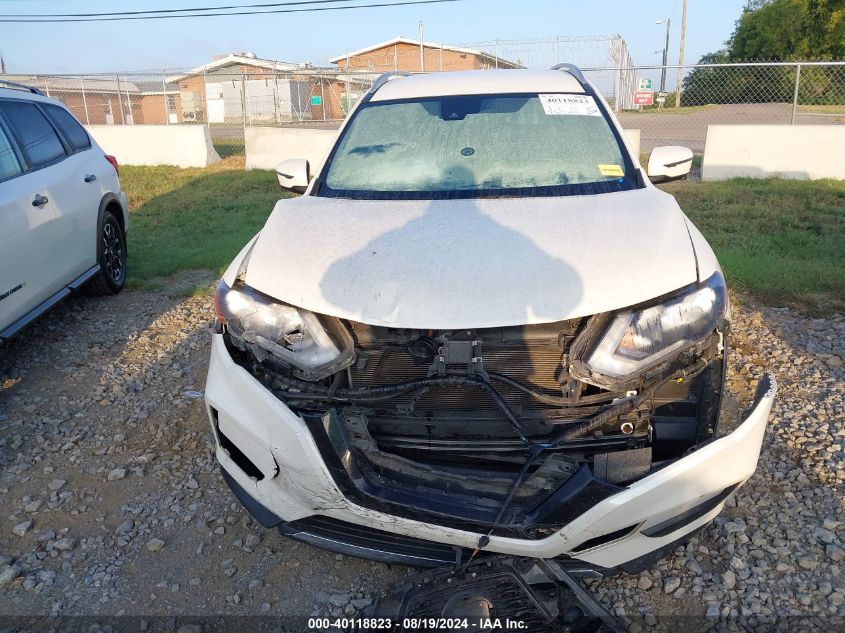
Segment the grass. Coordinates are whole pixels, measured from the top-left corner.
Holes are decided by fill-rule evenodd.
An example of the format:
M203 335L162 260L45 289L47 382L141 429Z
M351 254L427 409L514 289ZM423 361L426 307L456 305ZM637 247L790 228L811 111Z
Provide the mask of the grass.
M227 168L227 160L210 169L180 169L172 167L121 167L121 183L130 201L130 210L128 283L132 286L156 287L156 278L167 276L182 270L201 269L221 272L243 246L261 227L278 199L287 196L280 188L274 173L267 171L246 171Z
M827 313L845 308L845 182L832 180L806 181L774 179L736 179L723 182L696 183L686 182L670 183L660 188L674 195L685 212L707 238L717 255L731 287L751 294L771 305L792 304L814 313Z
M829 104L831 105L799 105L798 108L799 113L810 113L833 114L841 114L845 115L845 105Z
M793 304L816 314L845 309L845 181L811 181L738 179L729 181L704 183L679 182L660 187L672 194L714 248L731 286L772 305ZM242 171L242 158L232 157L209 169L181 169L170 167L121 167L121 182L130 199L129 264L129 285L157 288L161 278L183 270L210 270L218 275L263 224L278 199L289 195L281 190L272 171Z
M219 140L212 143L219 156L224 159L233 156L245 156L244 140Z

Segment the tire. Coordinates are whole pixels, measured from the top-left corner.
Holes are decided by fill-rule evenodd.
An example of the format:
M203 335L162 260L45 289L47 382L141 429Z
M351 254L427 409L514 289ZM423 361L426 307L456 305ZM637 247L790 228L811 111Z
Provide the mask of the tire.
M97 256L97 261L100 266L98 273L92 278L87 286L88 293L96 295L111 295L119 293L124 287L126 276L126 264L127 252L125 235L119 223L111 212L107 210L103 212L101 225L98 229Z

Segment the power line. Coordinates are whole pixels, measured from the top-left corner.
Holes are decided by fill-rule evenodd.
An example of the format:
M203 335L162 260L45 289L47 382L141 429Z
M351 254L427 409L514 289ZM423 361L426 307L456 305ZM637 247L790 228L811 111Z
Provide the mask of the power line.
M251 4L243 4L206 7L198 7L178 9L163 9L140 11L107 12L62 14L0 14L0 18L60 18L126 16L136 15L180 13L222 10L278 7L300 5L329 4L333 3L339 4L355 0L302 0L297 1Z
M0 18L0 23L55 23L88 22L165 19L228 16L299 13L374 8L459 2L464 0L405 0L393 2L383 2L379 3L324 7L313 7L293 9L276 9L265 11L246 11L188 14L138 15L133 15L112 17L48 18L30 18L18 19ZM352 1L350 0L333 0L336 1ZM310 0L314 2L324 0ZM185 9L189 11L193 9Z

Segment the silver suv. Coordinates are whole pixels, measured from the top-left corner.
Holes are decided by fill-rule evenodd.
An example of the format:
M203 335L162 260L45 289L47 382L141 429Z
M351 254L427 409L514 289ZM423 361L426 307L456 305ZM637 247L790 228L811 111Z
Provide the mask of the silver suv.
M73 291L83 286L97 294L115 294L123 288L126 274L126 256L127 200L120 188L117 160L102 150L73 115L61 102L48 98L35 88L0 80L0 342L10 337Z

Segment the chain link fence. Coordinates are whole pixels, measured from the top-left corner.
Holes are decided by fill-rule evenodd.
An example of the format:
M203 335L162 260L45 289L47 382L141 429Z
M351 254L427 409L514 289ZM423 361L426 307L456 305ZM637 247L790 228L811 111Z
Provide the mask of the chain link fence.
M520 67L533 68L549 68L563 62L575 63L582 68L590 68L589 80L614 108L618 104L621 109L633 108L638 76L625 40L619 35L566 37L561 36L533 39L496 40L466 44L473 50L478 50L495 59L514 60Z
M216 150L223 158L244 153L244 130L251 126L299 126L336 128L381 73L402 60L384 60L384 68L378 60L368 62L365 68L306 68L289 73L256 68L240 73L225 68L207 72L121 73L110 75L2 75L4 79L32 85L64 103L87 125L177 125L208 124ZM613 63L583 68L584 74L604 96L625 128L640 129L641 152L647 152L657 145L675 144L688 146L697 153L703 152L708 124L845 124L845 62L802 62L707 64L666 67L668 78L680 77L680 95L673 80L671 90L642 89L661 75L662 66L634 66L621 38L596 46L596 61ZM517 44L503 40L472 45L488 55L485 67L495 68L497 61L509 59L513 66L540 65ZM568 53L561 38L543 43L544 55L565 59ZM427 71L438 72L436 49L423 60Z
M189 118L208 123L213 141L221 156L242 152L245 128L252 126L299 126L336 128L350 110L370 88L379 74L364 72L343 72L329 70L289 73L253 74L228 74L221 72L188 79L182 82L197 89L191 91L193 98Z
M337 127L349 111L370 88L379 73L363 72L341 72L336 69L313 69L284 73L273 71L238 73L224 70L212 72L120 73L112 75L4 75L0 78L36 87L46 95L64 102L84 124L89 125L178 125L208 124L214 145L221 157L244 154L244 128L251 126L278 126L297 125Z
M702 64L666 67L670 76L676 73L680 80L680 94L675 88L663 93L652 91L653 104L616 112L623 127L641 130L641 151L646 152L658 145L674 144L687 146L697 153L703 153L708 125L721 124L766 125L824 125L845 124L845 62L751 62L722 64ZM633 69L638 77L646 78L660 74L663 66L641 66ZM588 78L592 71L584 71Z

